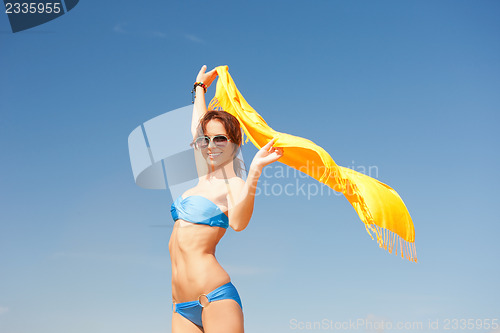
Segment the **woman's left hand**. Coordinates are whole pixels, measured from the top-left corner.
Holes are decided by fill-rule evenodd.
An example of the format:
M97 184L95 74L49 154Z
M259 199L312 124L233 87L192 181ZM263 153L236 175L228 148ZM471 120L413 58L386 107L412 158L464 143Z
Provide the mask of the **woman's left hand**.
M218 74L215 68L209 72L205 72L208 66L204 65L203 65L198 74L196 80L196 82L203 82L207 87L208 88L212 83L214 81Z
M252 162L252 165L261 168L276 161L283 156L283 148L279 147L272 147L277 138L276 137L271 140L258 151L255 156Z

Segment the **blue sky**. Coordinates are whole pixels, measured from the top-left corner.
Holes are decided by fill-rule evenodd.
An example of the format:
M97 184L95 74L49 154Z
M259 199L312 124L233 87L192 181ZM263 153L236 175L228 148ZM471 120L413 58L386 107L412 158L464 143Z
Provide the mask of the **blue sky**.
M247 332L305 332L293 323L367 321L421 322L423 329L383 330L387 332L430 331L428 321L438 321L436 332L448 332L446 322L455 319L500 319L500 294L497 281L499 244L498 194L500 95L500 4L496 1L350 1L272 1L268 2L200 1L81 1L71 12L41 26L13 35L6 14L0 15L0 147L2 154L0 169L0 331L9 333L170 332L171 296L168 239L171 231L170 198L165 191L144 190L134 184L126 139L133 129L151 118L191 103L190 91L200 65L226 65L243 95L274 129L309 138L326 149L340 166L377 169L377 178L397 190L405 202L415 223L418 264L407 262L378 248L345 198L333 195L258 196L253 220L244 232L228 231L217 249L217 256L241 294ZM317 184L292 175L286 179L268 178L264 182ZM361 326L340 331L375 332ZM249 163L255 150L247 148L245 159Z

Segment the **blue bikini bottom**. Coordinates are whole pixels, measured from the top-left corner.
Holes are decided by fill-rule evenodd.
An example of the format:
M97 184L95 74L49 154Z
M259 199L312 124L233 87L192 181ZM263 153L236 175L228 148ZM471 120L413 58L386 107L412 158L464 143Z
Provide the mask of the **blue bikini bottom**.
M202 327L202 311L203 307L199 299L194 301L179 303L173 303L173 310L189 320L198 326ZM233 299L242 307L241 301L238 293L236 289L232 283L228 281L228 283L221 286L206 295L201 295L200 298L206 296L208 302L227 299Z

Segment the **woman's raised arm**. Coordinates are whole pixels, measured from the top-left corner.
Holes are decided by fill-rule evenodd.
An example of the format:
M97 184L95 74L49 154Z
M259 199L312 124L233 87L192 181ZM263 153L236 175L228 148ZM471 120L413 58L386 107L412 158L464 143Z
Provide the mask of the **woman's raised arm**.
M205 98L205 93L208 88L215 79L217 75L215 68L209 72L205 72L208 66L203 65L198 74L196 78L195 87L195 98L193 110L191 129L192 134L194 140L198 134L197 135L197 130L200 120L207 111L206 103Z
M277 138L273 138L257 152L250 166L247 178L245 182L241 182L238 190L239 194L235 199L236 203L232 202L231 209L229 209L229 225L236 231L241 231L246 228L251 218L253 212L255 195L257 184L263 168L267 165L276 161L283 156L283 148L273 146Z

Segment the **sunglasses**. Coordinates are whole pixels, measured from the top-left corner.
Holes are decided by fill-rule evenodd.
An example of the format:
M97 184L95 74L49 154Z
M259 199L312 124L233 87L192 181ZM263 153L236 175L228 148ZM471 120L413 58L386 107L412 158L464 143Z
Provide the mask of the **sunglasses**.
M196 139L192 144L193 145L198 149L204 149L208 147L211 141L212 141L215 146L219 148L224 148L227 144L231 140L224 135L216 135L212 137L206 136L201 136Z

